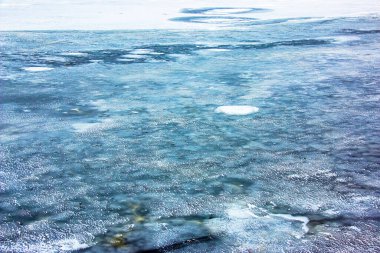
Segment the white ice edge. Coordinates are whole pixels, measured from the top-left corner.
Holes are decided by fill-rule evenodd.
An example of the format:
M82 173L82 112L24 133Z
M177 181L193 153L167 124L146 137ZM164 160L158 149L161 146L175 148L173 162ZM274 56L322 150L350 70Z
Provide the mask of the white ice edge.
M295 215L287 214L279 214L271 213L264 209L251 204L248 204L246 208L245 205L236 204L238 205L233 205L226 209L226 213L228 218L236 221L240 220L251 219L258 219L262 220L269 219L278 219L286 221L294 222L298 222L302 223L302 227L301 227L303 234L309 233L309 229L308 225L309 221L310 221L308 217L304 216ZM303 235L296 235L297 238L301 238Z
M302 222L302 229L306 234L309 230L309 229L307 225L309 222L310 221L308 217L304 216L295 215L287 214L276 214L267 212L265 209L257 207L257 206L251 204L247 204L248 208L248 210L257 209L264 213L266 213L268 214L263 217L277 217L286 220ZM255 215L252 217L261 217L256 215Z
M309 223L310 219L304 216L295 216L288 214L270 214L270 216L274 217L278 217L283 219L293 221L297 221L302 223L302 229L306 234L309 230L309 229L307 225Z
M207 24L176 22L170 21L171 18L177 17L194 16L203 14L187 14L181 13L181 9L190 8L224 7L237 9L208 10L204 15L212 15L251 17L266 20L280 18L297 18L301 17L320 18L348 17L374 15L380 15L380 0L364 0L360 1L348 0L336 0L332 1L324 0L261 0L255 1L239 0L235 1L227 0L214 1L210 0L197 1L191 0L147 0L143 2L136 0L116 0L111 3L100 0L71 0L61 1L39 0L2 0L0 4L0 30L4 31L17 30L105 30L128 29L218 29L218 24ZM271 9L271 11L240 14L238 12L247 8L260 8Z

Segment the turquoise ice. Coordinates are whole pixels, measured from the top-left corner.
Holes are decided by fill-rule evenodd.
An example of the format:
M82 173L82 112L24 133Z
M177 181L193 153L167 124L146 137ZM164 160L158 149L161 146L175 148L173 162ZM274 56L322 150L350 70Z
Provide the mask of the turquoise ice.
M343 18L316 20L304 18L296 20L275 20L264 22L253 20L228 20L245 24L241 29L208 31L143 30L98 32L92 31L0 32L0 252L7 252L150 252L380 252L379 224L380 84L380 35L378 18ZM202 11L207 14L224 13L224 9ZM194 22L182 19L177 22ZM210 22L204 17L201 22Z

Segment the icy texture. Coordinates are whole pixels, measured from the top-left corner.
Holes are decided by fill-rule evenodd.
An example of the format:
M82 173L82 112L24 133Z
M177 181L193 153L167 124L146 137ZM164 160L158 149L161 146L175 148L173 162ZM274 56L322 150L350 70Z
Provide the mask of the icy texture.
M379 20L375 18L344 18L317 20L278 20L267 25L245 20L229 19L246 24L244 31L131 31L109 32L2 32L0 40L0 252L59 252L80 250L84 252L304 252L380 252L379 210L380 90L380 42ZM184 11L183 15L204 15L229 17L226 12L257 12L242 7L235 9L209 9ZM241 106L259 112L243 115L226 115L214 111L228 105ZM26 71L31 68L50 68L50 71Z

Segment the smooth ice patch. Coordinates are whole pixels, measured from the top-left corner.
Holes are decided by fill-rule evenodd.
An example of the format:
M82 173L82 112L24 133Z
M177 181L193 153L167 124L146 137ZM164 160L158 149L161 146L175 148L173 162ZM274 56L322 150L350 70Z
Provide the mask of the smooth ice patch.
M49 56L41 58L47 61L63 62L66 62L67 60L66 58L57 56Z
M117 125L115 121L111 119L105 119L100 122L90 123L76 123L72 124L72 126L75 132L80 133L93 133L109 129L114 127Z
M127 58L118 58L117 61L128 62L133 62L134 60L135 59Z
M137 55L142 54L150 54L155 51L151 50L152 49L136 49L132 51L131 54L139 54Z
M208 51L213 52L222 52L231 51L229 49L219 48L210 48L212 49L207 49Z
M133 59L139 59L146 58L146 55L140 54L125 54L127 55L122 55L122 57Z
M61 250L66 251L70 251L84 249L89 247L89 245L84 243L81 243L79 240L75 239L64 239L56 242L57 246L59 246Z
M102 124L100 123L75 123L71 126L75 129L75 132L82 133L90 131L96 129L101 128Z
M223 113L229 115L247 115L258 112L259 110L259 108L258 107L250 106L220 106L215 109L216 114L217 113Z
M64 52L66 53L62 53L61 55L68 56L76 56L78 57L85 56L89 55L87 53L79 52Z
M198 50L198 54L204 55L208 55L213 53L217 53L230 51L232 50L221 48L209 48L211 49L206 49Z
M338 36L333 38L335 43L343 43L355 41L359 41L361 38L357 36Z
M45 67L24 67L23 70L30 72L39 72L52 70L55 68Z
M221 8L219 9L213 9L205 12L204 14L211 15L223 15L238 14L246 12L250 12L251 10L251 8Z
M232 218L239 219L246 219L254 217L259 217L256 215L248 209L246 208L244 209L236 207L229 208L226 212L229 218L234 219Z
M336 44L342 44L354 41L358 41L362 39L361 38L357 36L335 36L333 37L320 37L319 39L329 40Z
M103 60L90 60L91 63L98 63L103 62Z
M266 218L271 218L275 217L279 218L283 220L293 221L302 223L302 229L304 233L308 233L309 229L307 225L309 222L310 221L308 217L304 216L297 216L289 214L278 214L270 213L266 210L264 209L251 204L247 204L248 208L249 209L240 209L243 210L250 210L251 214L252 213L255 211L261 214L265 214L263 217L262 215L261 218L265 217ZM256 215L253 216L258 218L261 216ZM295 236L298 237L300 236Z

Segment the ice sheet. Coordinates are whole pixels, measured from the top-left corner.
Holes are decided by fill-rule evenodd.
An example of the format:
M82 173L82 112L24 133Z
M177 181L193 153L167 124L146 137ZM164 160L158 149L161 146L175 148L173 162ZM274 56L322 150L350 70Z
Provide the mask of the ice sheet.
M196 16L208 15L228 17L232 16L256 18L260 20L267 20L288 18L311 17L315 18L372 15L380 15L380 2L375 0L365 0L361 1L343 0L330 1L324 0L298 0L294 1L276 0L266 1L262 0L253 2L249 1L230 1L224 0L215 2L210 0L202 1L184 0L180 1L168 0L148 0L143 2L135 0L122 1L118 0L107 2L98 0L94 1L83 0L75 1L21 0L23 1L2 0L0 4L0 30L103 30L126 29L215 29L220 27L216 24L207 24L174 22L169 20L176 17L194 15L180 12L184 9L200 9L209 8ZM268 9L272 11L246 11L251 8Z

